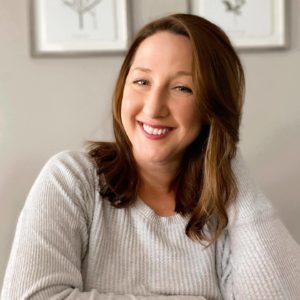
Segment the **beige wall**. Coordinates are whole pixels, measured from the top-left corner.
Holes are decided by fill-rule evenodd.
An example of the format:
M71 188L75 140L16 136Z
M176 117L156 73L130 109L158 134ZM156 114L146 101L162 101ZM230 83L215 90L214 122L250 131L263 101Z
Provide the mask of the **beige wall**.
M85 140L93 138L111 139L110 112L110 99L113 86L123 55L74 58L46 58L32 59L29 54L29 28L28 1L8 1L0 0L0 228L0 286L7 261L18 216L30 187L42 166L51 155L62 150L82 147ZM288 23L290 34L290 46L288 50L246 52L240 53L247 75L247 90L241 138L241 148L252 172L263 189L277 208L284 222L297 241L300 242L300 132L300 100L299 96L300 60L300 1L286 1L291 3L288 8ZM181 0L133 0L131 14L132 26L134 30L154 17L173 12L186 12L188 2Z

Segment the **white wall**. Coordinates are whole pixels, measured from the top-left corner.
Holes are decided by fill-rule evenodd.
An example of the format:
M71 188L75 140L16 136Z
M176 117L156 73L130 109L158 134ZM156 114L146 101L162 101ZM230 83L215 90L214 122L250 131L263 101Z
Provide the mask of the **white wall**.
M30 39L29 26L28 1L8 1L0 0L0 228L0 287L8 257L18 216L30 188L39 171L48 158L58 151L82 147L85 140L93 138L111 139L110 110L110 99L113 86L123 55L73 58L31 58L29 52ZM247 77L247 90L241 138L241 147L252 172L263 189L277 208L284 222L297 241L300 242L300 206L299 202L300 190L300 101L299 97L300 43L300 25L299 21L300 1L291 1L288 10L288 24L290 31L290 46L288 50L245 52L241 54ZM134 31L155 17L174 12L187 12L188 2L180 0L155 1L151 0L132 0L131 19Z

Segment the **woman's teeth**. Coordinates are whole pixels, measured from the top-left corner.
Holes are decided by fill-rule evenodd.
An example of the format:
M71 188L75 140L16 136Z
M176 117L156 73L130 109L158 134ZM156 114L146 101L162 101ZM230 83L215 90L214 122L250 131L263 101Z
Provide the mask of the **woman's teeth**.
M164 135L171 129L165 128L154 128L148 125L144 124L143 123L143 128L148 134L155 135Z

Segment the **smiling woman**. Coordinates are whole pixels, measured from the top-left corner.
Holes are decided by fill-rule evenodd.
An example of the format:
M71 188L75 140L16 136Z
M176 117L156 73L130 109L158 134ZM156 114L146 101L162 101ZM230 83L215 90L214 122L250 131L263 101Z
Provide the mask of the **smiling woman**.
M201 125L201 118L193 91L192 68L192 48L190 40L186 37L166 31L162 31L151 36L141 43L135 55L125 83L121 108L121 120L132 147L132 152L139 171L142 189L138 192L141 198L159 214L165 214L170 215L175 212L174 193L169 191L169 185L174 176L174 171L178 169L185 149L199 136ZM159 190L162 201L157 201L157 197L152 197L156 190ZM157 172L161 174L160 181L155 180ZM170 198L169 202L162 200Z
M138 299L142 300L233 299L296 299L300 293L300 254L299 247L278 218L269 202L250 178L237 147L244 89L244 76L240 61L224 32L215 25L200 17L184 14L176 14L157 20L145 26L137 35L126 56L119 75L113 97L113 122L116 141L112 143L102 142L92 143L88 152L69 151L58 154L47 163L33 186L20 217L2 292L3 299L93 299L105 300Z

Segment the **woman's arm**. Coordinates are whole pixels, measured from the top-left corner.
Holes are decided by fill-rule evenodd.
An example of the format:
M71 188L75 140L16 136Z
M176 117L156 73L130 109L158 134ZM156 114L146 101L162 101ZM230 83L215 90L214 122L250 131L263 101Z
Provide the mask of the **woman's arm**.
M136 296L128 294L128 295L105 294L100 294L95 290L94 290L90 292L78 292L76 291L66 298L56 298L54 299L79 300L206 300L206 299L200 296L185 296L181 295L175 296L165 296L161 295L147 296Z
M81 272L81 263L87 251L89 224L87 211L89 203L88 199L95 196L90 194L95 187L87 187L92 181L88 177L92 177L89 170L87 160L83 155L64 153L56 156L49 161L39 175L30 192L20 216L18 223L11 254L7 268L1 298L2 300L40 299L112 300L141 299L150 300L154 299L168 300L201 299L201 297L183 296L139 296L129 295L102 294L95 290L84 292L84 279Z
M300 294L300 247L294 240L281 221L269 202L250 178L241 158L238 156L234 166L238 180L239 194L237 201L229 208L229 217L230 221L228 229L220 240L217 245L218 271L222 289L225 299L298 299Z

